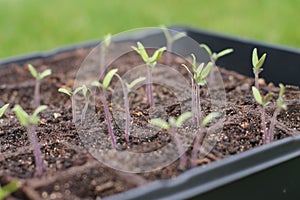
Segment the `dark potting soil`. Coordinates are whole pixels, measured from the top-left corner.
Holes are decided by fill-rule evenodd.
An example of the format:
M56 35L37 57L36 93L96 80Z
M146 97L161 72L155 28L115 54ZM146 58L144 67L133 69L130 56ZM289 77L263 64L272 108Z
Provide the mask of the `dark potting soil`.
M107 166L93 157L85 147L80 135L83 131L86 138L92 137L93 133L100 130L103 134L99 145L105 153L105 148L109 148L110 142L103 106L98 96L94 104L95 113L89 113L86 122L80 128L79 134L78 127L71 123L72 117L72 111L70 98L58 92L58 88L63 87L72 88L77 70L91 49L80 49L70 52L62 53L46 59L37 59L29 62L40 71L50 68L53 74L42 81L41 90L41 104L48 105L48 109L40 113L40 120L36 130L41 148L44 165L44 173L40 178L35 172L35 164L33 152L29 142L25 128L21 126L11 109L15 104L19 104L27 111L31 113L33 109L34 80L28 70L26 65L12 64L7 68L0 70L0 106L10 102L10 108L6 113L0 126L0 184L4 185L12 179L18 179L22 181L22 187L9 198L16 199L94 199L122 192L148 183L155 180L174 178L190 168L192 145L188 146L186 154L188 162L184 170L179 167L179 159L164 167L155 171L140 173L125 173ZM240 153L263 144L263 133L261 127L260 108L255 102L251 90L254 80L234 72L219 68L223 79L226 96L226 105L224 105L224 118L223 127L218 135L211 136L217 142L207 155L196 160L198 166L205 165L229 156ZM117 151L148 152L165 147L172 139L165 130L156 131L148 136L140 136L140 130L133 128L129 143L126 144L124 131L116 121L117 113L113 118L114 133L117 139ZM292 86L286 86L285 99L288 109L278 115L274 133L274 141L300 133L300 91L298 87ZM154 84L153 89L154 99L163 109L167 116L179 116L185 108L181 103L185 101L190 101L190 93L182 93L183 98L177 98L173 91L160 84ZM148 106L144 87L140 87L130 94L131 107L130 112L132 121L141 128L148 125L151 117L151 108ZM143 63L141 59L135 52L131 52L111 63L111 68L118 68L121 75L133 67ZM213 110L208 93L209 89L205 87L201 90L202 108L206 115ZM263 93L274 92L273 102L275 102L280 88L274 87L272 83L266 84L261 79L261 89ZM181 65L185 60L178 57L173 57L172 66L187 78L187 73ZM190 137L193 143L194 135L188 125L180 130L180 136ZM123 104L109 103L113 116L115 111L123 111ZM268 126L275 108L273 103L266 108ZM145 162L145 167L149 162L142 158L129 161L133 163ZM163 161L171 155L162 153L157 157ZM110 160L115 159L115 153L105 155L105 159ZM157 72L156 76L168 79L167 75ZM162 56L159 63L165 64L166 55ZM109 93L108 100L113 99ZM97 148L90 147L89 151Z

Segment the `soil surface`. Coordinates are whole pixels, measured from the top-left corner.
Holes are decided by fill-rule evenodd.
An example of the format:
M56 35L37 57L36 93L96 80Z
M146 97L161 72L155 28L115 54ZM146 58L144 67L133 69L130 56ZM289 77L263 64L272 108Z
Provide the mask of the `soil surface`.
M61 87L72 89L77 71L84 59L91 50L87 48L58 54L48 58L31 60L23 64L12 63L6 68L0 69L0 106L10 102L10 107L3 117L0 126L0 184L4 185L13 179L21 180L23 186L7 199L97 199L126 191L146 184L155 180L174 178L192 167L191 161L196 162L198 166L207 164L248 150L263 145L263 132L261 128L260 109L252 96L251 87L255 83L253 79L222 68L218 69L222 76L224 85L219 85L213 89L222 90L222 86L226 95L226 104L221 103L223 114L223 124L218 134L206 134L207 130L202 131L207 140L215 141L215 145L203 156L199 156L195 161L191 158L195 133L192 122L185 123L183 127L176 131L186 148L187 162L185 168L179 167L179 160L177 155L167 155L176 152L176 145L170 145L171 151L158 151L157 162L163 162L169 159L169 164L159 169L149 172L144 172L140 169L136 169L137 173L126 173L112 168L102 163L109 163L115 168L119 168L131 171L137 163L145 170L152 161L143 156L135 157L122 166L111 161L118 158L117 153L124 151L139 153L153 152L170 144L173 140L166 130L158 130L153 127L141 132L149 123L149 119L159 115L160 110L164 114L165 118L178 116L189 109L191 99L189 91L183 89L181 95L177 95L169 88L161 84L153 84L153 94L155 102L161 107L157 111L148 105L144 86L140 86L129 94L131 123L136 125L130 129L131 135L128 144L125 139L123 113L124 109L121 95L112 95L109 91L107 98L113 119L112 123L117 142L117 150L113 151L111 144L103 107L97 89L94 103L90 104L84 123L80 123L80 113L76 125L72 123L72 109L70 97L56 91ZM19 104L30 114L34 110L33 97L35 81L27 69L29 63L36 67L40 72L48 68L52 69L52 75L42 80L41 89L41 104L48 105L48 109L40 113L40 120L36 129L42 153L44 167L42 177L38 176L35 171L35 161L26 130L17 120L12 110L14 105ZM274 141L300 133L300 89L295 86L287 86L285 96L287 110L279 112L274 133ZM134 52L130 52L114 61L109 68L118 68L121 75L135 66L143 64L141 58ZM275 95L266 110L267 128L275 108L275 103L280 89L271 83L267 84L261 79L261 91L265 94L272 91ZM201 90L201 104L202 110L206 115L216 109L210 100L211 90L204 86ZM189 81L187 71L180 65L187 62L182 58L173 56L171 67L177 71ZM159 70L152 73L157 79L174 80L173 84L178 81L170 74L163 74ZM166 52L158 62L165 65L166 59ZM94 156L96 151L102 160L99 162ZM112 84L118 85L117 79L113 78ZM100 132L96 139L95 132ZM93 144L87 147L86 143Z

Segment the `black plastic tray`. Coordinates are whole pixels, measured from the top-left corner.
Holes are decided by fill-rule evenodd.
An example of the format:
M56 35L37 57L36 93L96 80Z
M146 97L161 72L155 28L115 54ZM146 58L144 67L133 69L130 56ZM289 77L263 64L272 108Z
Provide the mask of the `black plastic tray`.
M106 200L143 199L201 199L205 200L212 199L294 199L300 199L300 136L294 136L278 141L250 150L210 164L192 169L184 173L174 180L157 181L142 187L134 189L124 193L105 198ZM252 77L251 64L251 54L254 47L258 48L260 53L267 52L268 56L264 68L262 75L267 81L271 81L277 84L280 82L300 86L300 50L291 48L267 44L255 41L222 35L201 30L182 26L173 26L173 30L184 31L191 37L200 43L207 43L213 50L218 51L229 47L234 48L235 52L229 56L222 58L218 64L223 67L236 71ZM11 58L0 61L0 68L8 66L12 63L18 63L22 64L31 60L50 57L56 54L77 49L79 48L96 46L101 41L94 41L86 43L60 48L52 51ZM140 40L146 42L153 39L153 37L158 37L156 33L148 33L144 34L130 35L124 40L136 41Z

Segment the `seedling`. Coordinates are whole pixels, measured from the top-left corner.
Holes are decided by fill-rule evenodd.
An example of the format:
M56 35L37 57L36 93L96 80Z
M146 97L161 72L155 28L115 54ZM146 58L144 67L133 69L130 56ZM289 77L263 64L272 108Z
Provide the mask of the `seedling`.
M107 122L108 129L111 139L112 144L115 149L116 145L116 140L113 131L113 129L111 121L111 116L106 98L106 93L108 90L112 91L110 84L113 77L114 76L115 76L118 70L119 69L113 69L109 71L104 78L102 83L101 83L98 81L96 81L92 82L92 85L97 87L100 89L102 89L101 97L105 113L105 115Z
M269 131L269 137L268 142L272 142L274 137L274 131L276 119L277 115L279 114L281 110L286 110L287 108L286 104L284 104L283 98L284 96L285 88L283 84L279 84L280 88L279 94L278 98L276 102L276 108L271 119L271 121Z
M0 200L1 200L8 196L12 193L18 190L21 185L20 182L17 181L13 181L3 187L0 186Z
M180 39L186 36L186 33L185 32L181 32L174 35L171 35L167 28L165 26L161 26L162 31L163 30L167 43L167 51L172 52L172 48L173 44L175 41ZM167 59L166 64L169 65L171 60L171 54L167 54Z
M111 36L112 38L111 34L108 34L104 36L103 40L103 44L101 46L101 54L100 67L105 68L106 61L106 57L105 59L107 52L107 51L111 43ZM103 72L100 77L100 80L102 80L105 74L103 73L105 72Z
M216 63L216 62L219 58L224 56L233 52L233 50L234 49L230 48L223 50L220 52L219 53L213 52L212 51L208 45L204 44L200 44L200 47L204 48L209 55L210 57L210 59L214 66Z
M35 129L38 123L40 118L39 118L38 114L48 108L45 104L36 108L32 115L27 114L20 105L15 105L13 109L19 121L23 126L27 128L27 133L31 144L33 148L35 159L36 166L36 170L38 175L42 175L43 164L42 162L41 151L38 142L38 138Z
M193 146L191 162L191 166L194 167L197 165L197 160L199 147L202 137L203 139L201 131L212 121L220 115L218 112L213 112L209 114L202 120L200 129L199 129Z
M184 64L181 65L187 70L190 75L192 86L192 91L191 95L192 99L192 109L194 121L198 128L200 124L202 117L201 105L200 96L200 87L205 85L206 84L206 80L205 80L209 74L213 65L212 61L211 63L210 61L206 66L205 63L201 63L200 65L196 66L196 59L194 55L194 54L191 55L193 59L192 67L192 71L190 71L188 67Z
M129 130L130 126L130 119L129 102L129 98L128 96L132 89L134 87L139 83L145 80L147 78L143 77L140 77L134 80L129 84L124 80L117 74L116 75L120 81L122 86L124 98L124 106L126 119L125 130L125 137L127 142L129 142L129 138L130 132Z
M264 63L265 60L267 55L266 53L263 54L261 58L258 59L258 57L257 48L254 48L252 54L252 58L253 72L255 76L255 86L259 91L259 75L263 69L264 68L261 68Z
M47 76L51 75L52 73L51 69L47 69L44 71L40 73L38 73L34 67L30 64L29 63L28 68L31 74L36 80L35 84L34 97L34 102L35 108L39 107L40 105L40 88L41 80Z
M184 122L193 116L194 115L190 112L186 112L182 114L176 119L174 117L170 117L168 120L168 122L162 119L158 118L151 119L150 122L151 124L161 128L167 130L170 135L174 140L177 146L179 155L183 155L180 158L180 162L179 167L180 169L184 169L186 165L187 160L183 146L180 139L177 135L176 133L176 129L181 127Z
M79 87L77 88L73 91L71 91L67 89L63 88L59 88L58 91L67 95L71 98L72 108L72 123L76 123L76 105L75 98L74 98L77 93L82 90L82 87Z
M81 119L81 123L83 123L85 119L87 109L88 109L89 102L91 94L91 90L87 87L85 86L87 85L83 85L82 88L82 92L85 99L85 105L82 112Z
M166 47L163 47L156 50L152 56L150 58L141 42L137 42L137 47L132 46L133 49L141 56L142 60L146 63L147 67L147 74L146 81L147 83L146 88L146 92L149 105L153 107L154 103L152 91L152 70L156 65L159 59L162 55L163 53L166 49Z
M9 106L9 104L6 104L0 108L0 123L2 123L2 119L1 119L4 114Z
M264 144L266 144L268 140L268 134L266 126L265 114L265 110L266 106L270 103L270 101L272 98L273 94L271 93L269 93L264 96L261 95L259 91L256 87L252 86L252 89L253 95L256 101L260 106L261 104L261 117L263 132L263 138Z

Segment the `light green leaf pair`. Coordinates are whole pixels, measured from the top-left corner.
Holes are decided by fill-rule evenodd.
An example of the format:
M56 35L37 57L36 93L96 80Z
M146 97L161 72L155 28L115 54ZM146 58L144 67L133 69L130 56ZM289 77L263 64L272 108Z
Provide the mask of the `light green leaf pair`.
M29 70L32 75L35 79L40 80L46 77L47 76L51 75L52 73L51 69L48 69L42 72L43 73L38 73L34 67L30 64L29 63L28 68Z
M83 86L77 88L73 91L71 91L65 88L59 88L58 91L67 95L71 97L75 95L81 90L83 89Z
M145 48L142 43L138 42L137 43L137 47L132 46L133 49L140 55L142 59L145 63L150 64L151 67L155 67L156 64L159 59L162 55L163 53L166 49L166 47L159 48L159 49L155 51L152 57L149 57L149 56L146 51Z
M277 107L280 109L286 110L287 109L287 105L285 103L284 105L284 100L283 100L285 89L284 85L280 83L279 85L280 87L279 95L278 98L276 102L277 103Z
M131 89L137 85L139 83L147 79L144 77L140 77L134 80L129 84L126 83L127 88L130 92L131 90Z
M169 123L162 119L158 118L151 119L150 122L151 124L161 128L164 129L168 130L172 127L178 128L181 127L184 122L185 121L193 116L191 112L187 112L182 114L177 118L177 121L174 117L170 117L168 121L169 121Z
M0 198L1 200L3 199L12 193L18 190L18 189L21 185L21 183L17 181L13 181L3 187L0 186Z
M231 48L223 50L222 51L218 53L212 52L212 51L208 45L204 44L202 44L198 45L202 48L204 48L209 55L212 61L215 62L221 57L222 57L233 52L233 49Z
M0 119L2 117L9 106L9 104L6 104L0 108Z
M252 54L252 62L253 68L256 72L260 72L262 70L261 68L265 61L267 55L265 52L259 60L258 57L257 48L254 48Z
M37 108L32 115L28 115L23 109L20 105L15 105L12 111L14 111L18 119L23 126L28 127L30 125L37 125L37 124L39 120L38 114L48 108L46 105L42 105Z
M213 112L209 114L202 120L201 125L203 127L204 127L214 119L220 116L220 113L216 112Z
M161 27L161 28L163 31L166 38L168 42L173 42L182 38L186 36L186 33L185 32L181 32L176 34L173 36L172 37L168 30L163 24Z
M254 98L255 98L256 102L264 107L268 105L273 96L273 93L269 93L267 94L263 97L260 93L258 89L256 87L252 86L252 90Z
M113 77L114 76L117 74L118 69L113 69L109 71L104 78L102 83L98 82L100 81L95 81L90 84L93 86L95 86L101 88L105 90L109 90L110 88L110 84Z

